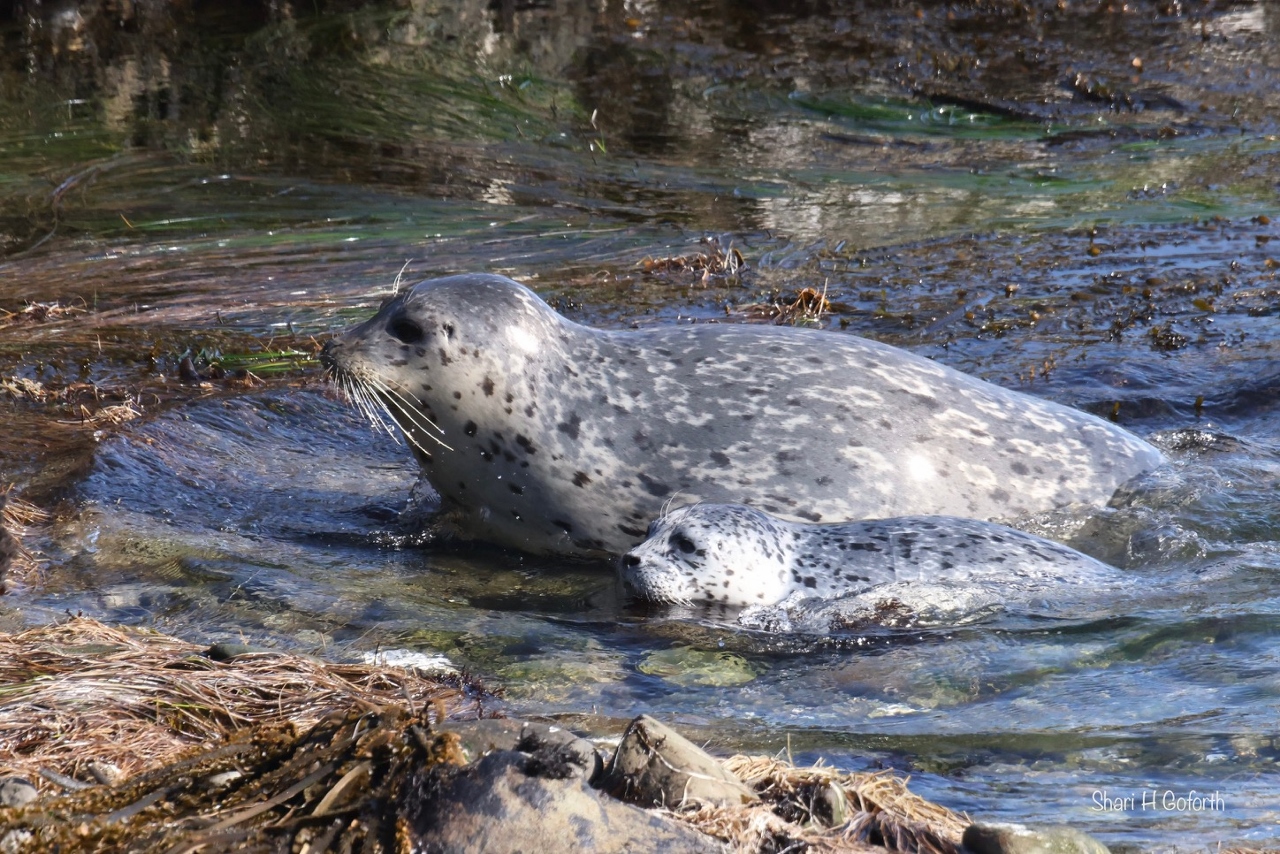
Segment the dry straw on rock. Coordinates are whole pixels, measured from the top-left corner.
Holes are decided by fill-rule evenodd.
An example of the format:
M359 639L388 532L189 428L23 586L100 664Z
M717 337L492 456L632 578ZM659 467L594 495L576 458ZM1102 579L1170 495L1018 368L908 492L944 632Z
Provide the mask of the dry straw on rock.
M703 831L729 841L735 851L874 852L887 850L926 854L957 854L968 819L908 791L906 780L889 773L846 774L826 766L796 767L788 762L766 757L738 755L727 759L724 766L761 797L761 804L747 807L707 807L671 814ZM833 816L832 804L843 815Z
M47 771L88 782L95 779L89 765L114 767L125 777L167 763L194 746L220 743L239 730L263 724L291 724L302 733L327 715L356 706L393 705L418 710L434 706L436 714L477 716L484 694L459 677L434 677L399 668L327 663L293 655L262 653L242 655L227 663L211 660L200 646L141 629L117 629L81 617L62 624L0 637L0 776L22 776L48 789Z

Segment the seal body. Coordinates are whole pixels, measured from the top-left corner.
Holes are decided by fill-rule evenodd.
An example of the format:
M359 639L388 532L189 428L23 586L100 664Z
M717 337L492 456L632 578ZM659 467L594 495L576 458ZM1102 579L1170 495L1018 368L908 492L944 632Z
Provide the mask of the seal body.
M327 344L322 358L334 379L376 420L389 414L409 438L428 480L443 497L459 535L534 552L589 556L625 553L670 500L745 503L783 516L817 522L928 513L1008 519L1073 503L1103 505L1120 484L1162 462L1160 451L1121 428L1085 413L995 386L893 347L841 333L792 328L715 324L609 331L588 328L563 318L527 288L501 276L474 274L424 281L387 302L374 317Z
M647 539L624 555L619 564L621 586L632 598L659 603L713 603L734 606L767 606L798 598L835 599L889 585L943 585L979 587L997 584L1013 593L1069 585L1103 586L1116 578L1116 570L1068 547L995 523L948 516L913 516L830 524L797 524L742 505L700 504L675 509L652 524Z

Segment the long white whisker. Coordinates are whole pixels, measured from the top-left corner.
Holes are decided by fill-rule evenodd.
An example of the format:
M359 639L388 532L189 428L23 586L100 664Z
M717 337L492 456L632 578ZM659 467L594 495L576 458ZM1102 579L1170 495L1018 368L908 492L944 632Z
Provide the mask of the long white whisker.
M391 405L402 414L405 420L414 426L426 432L428 428L440 429L431 420L405 399L404 395L381 381L372 381L371 386L377 394L380 403L389 413Z
M415 417L415 422L421 426L428 426L443 435L445 431L424 415L421 411L421 402L411 393L395 387L376 377L370 377L369 382L374 389L398 398L405 404Z
M372 390L365 384L360 384L352 396L353 400L366 417L376 428L384 431L399 444L400 440L399 432L392 427L394 420L386 410L385 406Z
M376 378L370 378L369 383L370 387L379 394L379 399L390 415L390 406L394 406L410 424L425 433L429 433L428 427L436 430L443 434L444 431L417 408L408 401L402 393ZM416 439L411 431L404 430L406 437L422 451L428 452ZM453 450L450 446L435 436L429 437L447 450Z

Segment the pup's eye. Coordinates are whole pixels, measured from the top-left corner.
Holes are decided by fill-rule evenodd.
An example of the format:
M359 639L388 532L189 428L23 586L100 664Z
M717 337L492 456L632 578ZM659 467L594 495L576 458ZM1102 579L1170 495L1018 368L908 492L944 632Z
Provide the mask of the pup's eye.
M683 553L688 554L695 552L696 546L692 540L681 534L677 533L672 535L669 542Z
M424 336L424 330L419 324L407 317L402 315L393 319L388 325L387 330L389 334L407 344L414 344L422 340Z

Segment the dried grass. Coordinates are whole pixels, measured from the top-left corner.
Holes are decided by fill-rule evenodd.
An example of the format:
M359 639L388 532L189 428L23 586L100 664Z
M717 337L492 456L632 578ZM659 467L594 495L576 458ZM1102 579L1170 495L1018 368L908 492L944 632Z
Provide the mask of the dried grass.
M742 253L732 246L722 247L717 237L703 237L700 242L709 248L706 252L655 259L647 257L640 263L641 268L646 274L655 275L679 273L692 273L705 283L714 275L738 276L747 267Z
M752 321L767 321L780 325L818 324L825 313L832 311L832 305L826 296L827 289L825 284L823 290L819 292L812 288L804 288L791 300L776 299L771 303L753 303L737 306L732 312Z
M412 710L435 709L436 716L478 715L485 693L460 677L428 677L408 669L322 662L288 654L255 653L218 663L204 655L204 647L141 629L115 629L84 617L16 634L0 634L0 776L19 775L48 789L42 770L88 781L91 763L118 768L125 777L165 764L195 745L220 744L241 730L256 726L290 724L304 731L331 713L352 708L392 705Z
M926 854L958 854L961 837L971 820L909 792L906 779L888 773L846 774L822 765L798 768L785 761L767 757L737 755L727 760L724 765L760 796L762 804L750 807L701 807L692 811L670 813L676 818L708 834L727 840L737 852L786 851L833 852L899 851ZM839 789L847 808L843 821L830 827L830 815L818 804L831 802L831 789Z
M10 580L25 582L39 569L39 564L24 543L33 528L47 524L49 520L48 513L29 502L13 497L12 486L0 489L0 592L4 592Z
M7 311L0 308L0 328L7 326L28 323L41 323L59 320L87 313L87 307L81 306L66 305L56 302L32 302L17 311Z
M143 415L138 401L131 395L126 395L122 403L102 407L92 410L83 404L79 406L79 420L61 420L56 423L73 424L94 428L98 428L106 425L119 426Z

